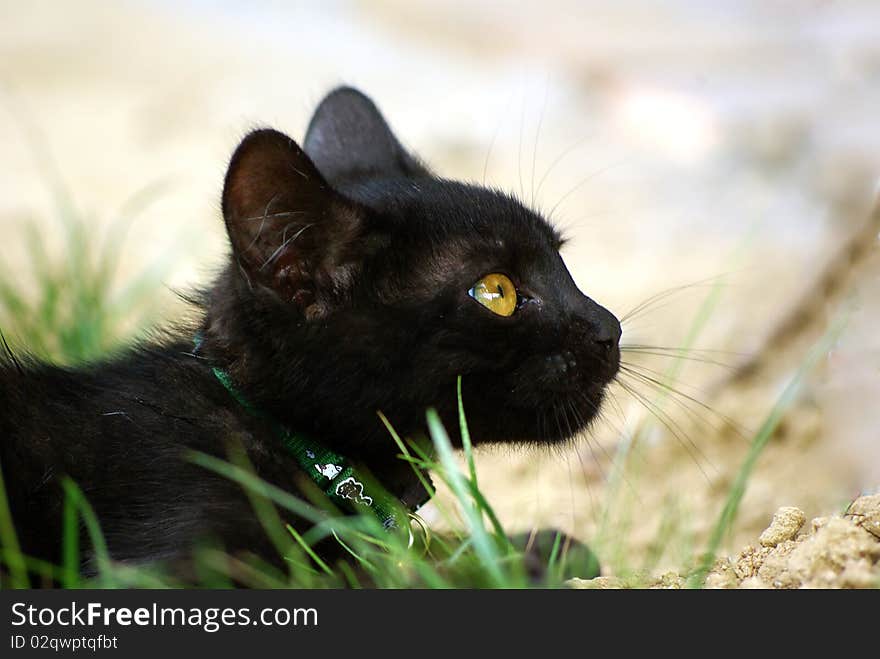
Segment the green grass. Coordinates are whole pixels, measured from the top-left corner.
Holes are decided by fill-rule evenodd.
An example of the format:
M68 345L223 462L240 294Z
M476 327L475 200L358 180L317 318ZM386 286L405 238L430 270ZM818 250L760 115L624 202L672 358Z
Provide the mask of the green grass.
M25 223L23 229L29 271L10 271L9 267L0 262L0 326L12 346L22 347L35 356L64 364L76 364L103 357L130 340L130 334L147 328L156 315L156 301L163 276L168 275L175 256L168 254L128 276L120 286L118 271L125 252L125 238L132 224L163 192L166 186L160 183L148 186L131 196L109 222L103 234L95 235L96 218L78 211L63 188L53 189L56 206L53 222L42 227L32 220ZM60 235L61 257L51 258L46 248Z

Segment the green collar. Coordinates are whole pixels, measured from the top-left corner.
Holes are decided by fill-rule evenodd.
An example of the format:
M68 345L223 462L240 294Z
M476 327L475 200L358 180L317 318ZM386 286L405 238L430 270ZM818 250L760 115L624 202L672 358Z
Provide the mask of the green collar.
M375 481L361 476L348 460L322 445L299 433L293 432L266 414L252 406L235 387L228 373L216 366L211 369L217 379L240 405L252 415L268 420L275 426L275 430L284 445L302 469L333 503L342 509L357 514L367 507L379 520L385 529L408 528L408 519L402 515L403 509L401 503L382 489L374 485ZM202 337L198 334L195 339L195 353L201 348ZM412 513L424 502L420 502L408 512Z

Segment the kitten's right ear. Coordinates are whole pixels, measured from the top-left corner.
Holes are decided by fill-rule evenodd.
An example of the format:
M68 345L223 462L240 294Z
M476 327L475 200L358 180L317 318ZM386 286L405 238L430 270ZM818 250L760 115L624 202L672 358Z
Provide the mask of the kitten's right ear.
M272 290L282 298L298 305L307 317L319 316L329 308L332 296L343 292L359 257L358 244L363 232L366 210L334 191L301 148L291 138L275 130L261 128L246 136L232 156L225 180L222 204L224 219L235 257L242 271L252 286L259 284Z
M317 107L308 127L303 148L324 175L333 183L361 178L382 177L411 177L429 175L428 169L400 144L377 107L369 97L352 87L339 87L328 94Z

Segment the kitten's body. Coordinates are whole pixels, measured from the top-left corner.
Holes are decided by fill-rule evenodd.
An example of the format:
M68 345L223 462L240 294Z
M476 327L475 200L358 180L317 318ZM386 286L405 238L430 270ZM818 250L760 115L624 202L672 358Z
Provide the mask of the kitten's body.
M269 418L311 436L374 473L404 504L418 501L423 491L408 466L395 458L396 450L375 412L381 410L404 435L422 434L425 408L434 406L448 423L455 419L455 379L460 373L470 426L476 441L559 442L586 426L600 405L604 386L617 372L619 325L613 316L579 292L558 255L559 237L545 221L503 193L437 178L400 146L371 102L354 90L340 89L328 96L315 113L302 150L290 139L273 131L255 131L244 140L231 161L222 202L234 258L199 300L204 315L200 327L123 354L110 362L74 370L10 360L0 367L0 458L13 515L25 553L58 562L61 536L62 475L76 480L98 515L112 557L127 562L185 558L197 542L215 539L229 552L248 551L279 561L241 487L187 461L187 451L195 450L227 458L230 445L243 446L258 476L291 492L301 492L303 472L281 443ZM477 300L473 284L491 272L516 286L516 310L502 316ZM216 378L214 368L227 373L246 400L266 416L251 415Z
M258 420L244 413L208 370L189 354L192 343L173 342L165 346L135 351L120 356L115 362L86 370L68 371L53 367L28 368L26 376L7 369L3 376L0 403L5 411L0 426L3 468L7 491L24 553L58 563L60 555L62 493L58 477L68 475L79 485L98 515L112 557L133 562L181 557L200 537L222 538L230 550L267 549L251 508L238 486L193 465L185 456L187 448L226 457L225 440L240 436L261 475L288 489L297 470L290 457L264 444L271 435Z

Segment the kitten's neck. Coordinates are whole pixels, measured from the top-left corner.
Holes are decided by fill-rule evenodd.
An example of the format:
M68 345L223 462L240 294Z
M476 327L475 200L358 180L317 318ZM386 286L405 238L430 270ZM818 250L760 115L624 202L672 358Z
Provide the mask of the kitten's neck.
M302 468L320 486L328 486L331 497L335 487L334 479L345 479L347 474L351 475L361 487L373 480L379 483L381 490L365 492L370 500L370 505L379 516L384 526L390 520L397 526L399 522L389 507L380 503L389 493L397 498L407 511L415 511L430 499L433 494L430 478L426 471L400 459L397 455L388 456L383 453L366 455L353 459L338 455L319 442L302 433L290 430L250 403L242 393L237 390L228 373L217 367L212 367L213 374L239 406L249 414L269 424L273 433L287 451L293 455ZM195 348L193 354L197 355L202 347L203 339L200 333L195 340ZM331 474L321 470L322 465L333 469ZM370 477L364 480L362 472Z
M325 382L309 361L309 353L322 352L323 347L311 345L308 338L297 334L297 318L290 311L289 326L293 329L282 336L272 333L276 341L294 342L303 341L303 359L293 364L279 364L276 355L282 351L268 341L254 343L252 333L265 322L278 322L279 312L286 311L284 304L270 295L264 297L254 294L232 264L222 276L207 300L207 313L200 330L198 351L208 369L220 369L229 379L229 384L251 408L251 412L239 404L242 414L258 413L270 417L295 432L300 432L369 472L408 508L429 498L412 465L398 458L399 450L372 405L352 405L329 414L322 403L327 386L332 387L337 383ZM417 426L414 418L392 418L393 422L402 424L396 429L405 435ZM421 476L428 482L427 472ZM308 333L299 325L303 335Z

